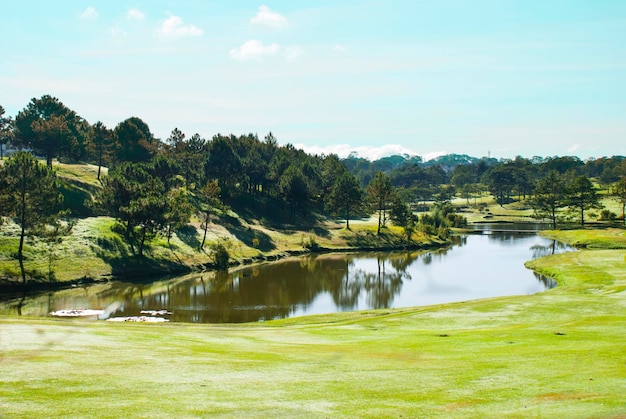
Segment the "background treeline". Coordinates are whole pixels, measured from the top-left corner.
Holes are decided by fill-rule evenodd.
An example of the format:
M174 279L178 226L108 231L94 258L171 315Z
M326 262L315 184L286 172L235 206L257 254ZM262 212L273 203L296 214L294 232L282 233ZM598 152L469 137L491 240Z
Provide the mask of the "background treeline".
M378 218L378 235L389 220L404 228L408 241L416 229L446 238L450 227L463 227L465 222L451 203L460 197L467 206L478 205L478 199L490 193L500 205L522 200L533 207L538 218L550 218L554 224L574 217L584 224L586 211L601 208L599 187L622 203L622 215L603 210L601 217L609 222L623 217L626 189L626 162L623 156L605 157L583 161L576 157L517 157L510 161L450 154L424 163L420 157L390 156L372 162L354 155L342 160L335 155L310 155L290 145L279 145L271 132L261 139L255 134L235 136L218 134L207 140L197 133L189 136L175 128L167 139L156 139L146 123L137 117L131 117L110 128L98 121L92 125L57 99L48 95L33 99L15 117L7 116L0 106L0 159L8 148L18 151L0 169L0 216L9 216L22 226L22 234L56 224L52 220L70 214L80 217L102 214L113 216L136 254L142 255L146 242L157 235L171 236L195 217L204 233L200 248L204 246L212 212L229 208L271 225L295 224L315 226L317 216L337 215L345 218L348 229L350 217L375 213ZM97 165L100 185L85 195L53 179L52 164L54 159L67 163L88 163ZM44 159L48 172L39 168L36 159L25 156L27 152ZM430 210L419 218L415 212Z
M419 202L449 200L455 196L463 197L469 202L489 192L502 205L515 199L530 199L537 193L540 182L552 173L570 186L581 176L593 181L597 185L608 189L626 175L626 164L623 156L605 157L583 161L576 157L534 157L529 159L518 156L513 160L474 157L452 154L425 162L419 157L389 156L372 162L354 155L342 160L334 155L311 156L289 144L280 147L271 132L261 139L255 134L237 136L218 134L207 140L197 133L189 136L175 128L165 140L155 138L146 123L137 117L131 117L110 128L99 122L90 124L56 98L46 95L39 99L33 98L15 118L6 116L0 106L0 154L9 146L19 150L27 149L44 159L50 169L54 158L67 163L91 163L111 170L112 177L124 174L128 180L140 174L128 173L129 164L146 170L140 182L147 183L146 174L162 183L163 192L183 188L189 191L200 191L209 182L216 180L221 200L228 202L241 195L276 198L292 222L298 214L306 217L312 211L329 214L345 211L347 189L342 192L337 189L341 177L351 175L358 181L361 192L382 173L403 201L419 209ZM353 211L360 212L363 208L356 204Z

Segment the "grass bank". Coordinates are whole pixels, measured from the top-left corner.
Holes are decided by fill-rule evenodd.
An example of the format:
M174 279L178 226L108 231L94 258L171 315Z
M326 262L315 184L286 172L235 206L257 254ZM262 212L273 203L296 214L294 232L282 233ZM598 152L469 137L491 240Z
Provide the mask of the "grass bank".
M601 418L624 417L626 413L623 397L626 392L626 250L582 250L540 259L527 265L560 281L557 288L536 295L500 298L411 309L387 310L315 316L248 325L127 324L41 319L0 318L0 413L5 417L227 417L536 417ZM586 233L602 237L603 230Z
M353 221L351 229L346 229L342 220L320 220L314 227L305 229L294 226L275 228L241 217L231 211L215 218L208 231L205 250L199 251L203 233L198 220L192 220L191 224L176 232L169 242L164 238L158 237L147 244L144 256L135 256L127 241L115 228L115 220L109 217L87 217L76 220L70 234L61 238L60 242L48 243L42 240L28 240L25 247L25 266L31 287L56 287L80 281L98 281L118 277L143 279L212 268L214 262L211 247L218 242L227 248L232 265L247 264L255 261L274 260L286 255L313 251L401 248L407 245L401 228L393 226L383 229L380 236L376 234L376 220ZM14 255L17 250L19 238L19 227L6 219L0 233L0 289L21 288L19 265ZM415 231L411 245L422 248L441 247L447 245L446 241Z
M376 220L352 220L352 229L343 228L345 221L319 218L313 214L300 215L297 222L285 223L287 214L279 201L268 197L243 195L229 202L232 209L225 211L215 210L206 237L205 247L199 251L204 235L200 220L194 219L186 226L176 231L170 241L160 236L148 242L143 257L136 256L128 242L115 227L115 220L109 217L96 217L89 203L101 187L98 177L98 166L65 164L54 161L54 168L61 181L65 207L72 212L74 226L70 233L52 242L32 237L26 242L24 251L26 275L31 288L53 288L81 282L99 281L117 277L144 279L213 268L213 248L218 244L224 246L228 251L232 265L277 259L285 255L315 250L402 248L407 243L400 228L391 226L380 235L376 234ZM4 218L0 228L0 291L22 289L20 268L16 257L20 233L19 226ZM413 239L413 246L426 248L446 246L447 242L415 232ZM101 174L106 175L107 171L104 167Z

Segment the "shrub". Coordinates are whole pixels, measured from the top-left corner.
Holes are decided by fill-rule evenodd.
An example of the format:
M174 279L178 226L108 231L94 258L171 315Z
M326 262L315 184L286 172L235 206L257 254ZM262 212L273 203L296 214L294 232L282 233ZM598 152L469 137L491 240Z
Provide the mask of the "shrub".
M213 261L217 269L224 270L228 269L230 256L227 248L224 243L219 243L214 246L213 251Z
M609 221L611 222L616 220L617 219L617 215L609 210L605 209L601 211L599 219L601 221Z
M301 246L307 249L312 250L317 249L319 246L314 237L312 236L303 236L301 242Z

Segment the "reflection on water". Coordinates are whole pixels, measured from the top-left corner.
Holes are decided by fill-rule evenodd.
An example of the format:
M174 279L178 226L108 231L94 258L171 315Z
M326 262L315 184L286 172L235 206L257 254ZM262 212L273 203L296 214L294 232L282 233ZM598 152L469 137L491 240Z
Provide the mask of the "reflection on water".
M571 249L559 243L533 235L513 233L474 235L459 238L452 248L427 253L409 252L312 255L244 268L230 273L205 273L148 283L114 282L14 299L0 304L0 313L42 316L56 310L80 308L104 309L112 306L111 317L136 316L143 310L167 310L173 314L166 316L172 321L201 323L250 322L320 313L425 305L508 295L533 294L555 285L553 281L539 276L524 268L523 263L530 259Z

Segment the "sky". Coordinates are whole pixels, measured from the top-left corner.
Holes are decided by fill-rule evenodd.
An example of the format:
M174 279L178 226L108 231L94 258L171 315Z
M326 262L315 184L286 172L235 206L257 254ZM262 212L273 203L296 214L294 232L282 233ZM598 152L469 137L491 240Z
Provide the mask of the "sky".
M177 127L189 137L197 132L207 140L217 134L257 134L261 139L271 131L281 145L290 143L311 153L335 153L343 158L353 151L372 160L391 154L419 155L425 158L451 153L502 158L573 155L581 158L626 155L626 0L301 0L297 1L197 0L81 0L45 1L22 0L3 3L0 15L0 105L13 117L32 99L51 94L91 123L101 121L110 128L132 116L140 117L162 141Z

